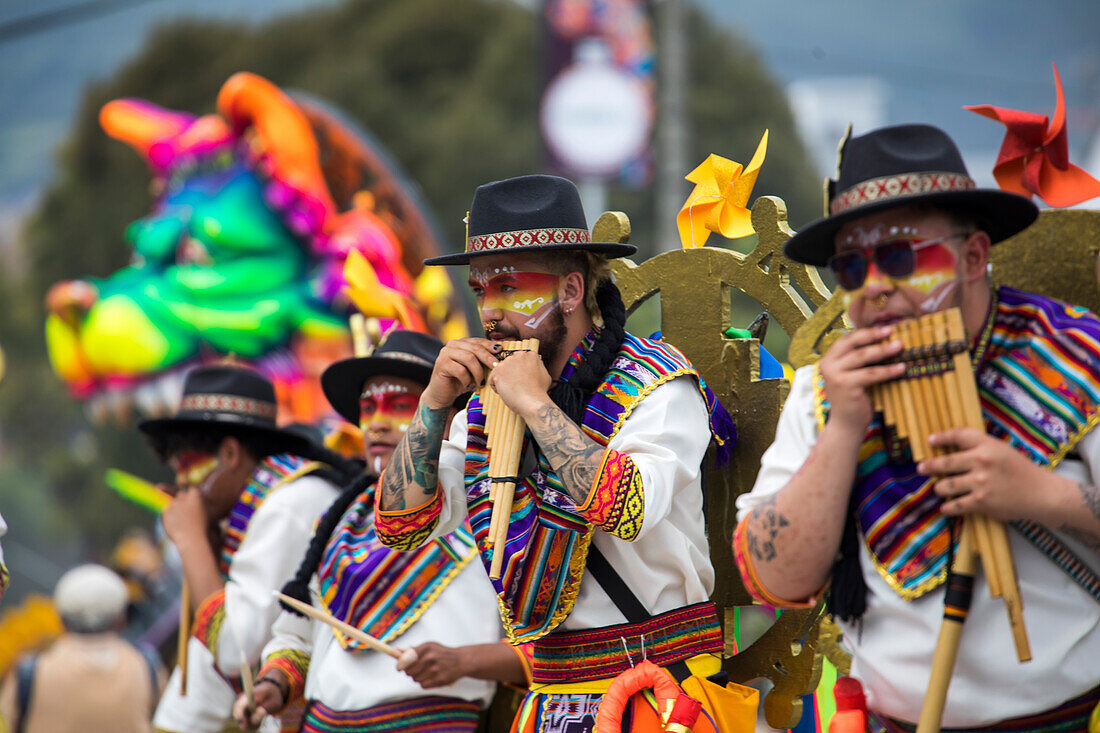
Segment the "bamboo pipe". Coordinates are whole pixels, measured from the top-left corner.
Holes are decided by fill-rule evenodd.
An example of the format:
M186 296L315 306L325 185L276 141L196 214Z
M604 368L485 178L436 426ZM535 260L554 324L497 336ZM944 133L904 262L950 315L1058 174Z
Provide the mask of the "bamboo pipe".
M311 618L326 624L371 649L387 655L397 660L397 669L402 670L406 669L419 659L414 649L398 649L338 619L326 611L277 591L272 591L275 597Z
M964 622L968 613L972 591L976 561L972 543L970 520L963 521L959 542L951 571L948 578L948 593L945 600L944 616L933 659L927 693L923 703L916 733L939 733L948 689L956 659Z
M510 478L514 479L518 474L526 425L524 420L505 406L503 401L497 401L495 409L505 417L502 421L493 425L498 436L492 438L489 475L492 482L490 494L493 498L489 532L486 544L494 549L489 575L491 580L497 580L501 577L504 552L514 495L515 481L496 481L492 479ZM538 351L538 339L526 339L518 342L506 342L502 344L504 352L515 351Z

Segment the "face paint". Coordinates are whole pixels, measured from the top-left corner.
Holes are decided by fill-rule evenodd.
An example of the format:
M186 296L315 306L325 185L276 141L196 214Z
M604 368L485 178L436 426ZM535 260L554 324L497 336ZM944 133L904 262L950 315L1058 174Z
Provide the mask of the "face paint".
M523 325L536 329L542 322L558 305L557 295L560 279L556 274L535 272L519 272L507 267L479 269L472 267L469 284L477 300L480 312L497 311L504 313L514 313L524 318Z
M927 312L935 312L957 286L957 274L958 259L954 249L942 242L925 247L915 247L916 263L913 274L903 283L928 295L919 305L921 309Z
M204 491L208 489L214 477L214 472L221 464L215 455L198 451L186 451L170 457L169 464L175 474L176 487L197 487Z
M864 262L866 283L887 279L900 290L914 295L910 299L919 309L928 312L936 311L956 288L958 259L955 250L946 244L946 240L970 236L966 233L954 233L939 237L921 237L915 227L877 225L868 228L856 227L843 239L842 248L861 249L864 254ZM890 272L890 265L906 261L905 269L912 268L905 275ZM863 297L864 287L860 287L851 297ZM890 262L876 258L885 257L886 250L891 251ZM870 270L872 258L876 264Z
M360 399L360 428L369 441L371 434L378 438L380 431L376 426L382 425L394 432L402 433L406 432L416 412L419 400L418 396L406 386L389 382L375 382L367 387Z

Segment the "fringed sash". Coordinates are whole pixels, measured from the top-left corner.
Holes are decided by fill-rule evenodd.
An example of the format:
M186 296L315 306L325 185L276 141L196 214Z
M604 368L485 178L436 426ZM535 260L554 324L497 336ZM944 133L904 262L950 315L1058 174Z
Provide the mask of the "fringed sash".
M1012 446L1037 464L1053 468L1100 419L1100 320L1088 310L1002 286L995 295L993 307L972 353L987 432ZM932 480L917 473L906 443L900 443L892 432L884 437L881 416L875 414L860 451L855 486L858 524L871 556L882 577L905 599L915 599L944 582L950 541L948 524L939 511L942 501L932 490ZM820 372L815 373L815 400L820 428L828 411ZM1023 533L1042 550L1050 544L1051 534L1027 521L1021 525L1035 531Z
M247 531L249 523L255 511L272 491L278 487L320 468L323 465L292 454L287 453L268 456L260 461L227 518L219 562L220 571L224 577L228 578L229 567Z
M387 642L396 638L417 620L475 555L473 538L467 525L412 552L399 552L386 547L377 537L374 521L374 485L353 500L326 546L318 572L321 601L327 610L341 620ZM361 643L333 631L344 650L361 650Z
M572 610L583 575L592 529L541 452L536 450L536 467L516 486L505 546L495 550L505 552L501 580L492 581L497 592L505 631L513 644L537 640L556 628ZM605 380L590 400L581 426L585 433L602 446L606 446L636 406L652 390L675 377L687 375L695 379L710 414L711 428L721 452L731 451L735 438L731 419L687 359L673 346L628 335ZM465 476L470 524L486 568L491 566L492 552L487 545L491 513L484 413L476 394L467 405L468 431ZM590 332L572 355L560 378L568 380L593 343L598 332ZM529 434L525 436L524 455L531 443Z

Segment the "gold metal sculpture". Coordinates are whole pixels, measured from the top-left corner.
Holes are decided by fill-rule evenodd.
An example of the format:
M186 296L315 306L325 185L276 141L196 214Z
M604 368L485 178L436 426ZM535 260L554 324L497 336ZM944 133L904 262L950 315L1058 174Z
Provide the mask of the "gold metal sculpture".
M756 247L747 254L711 246L663 253L639 265L627 260L616 261L612 268L629 314L654 295L660 294L662 339L684 351L734 418L740 436L728 471L708 470L706 477L708 530L712 560L717 571L713 599L723 608L752 604L735 570L730 541L736 524L735 496L752 488L763 452L773 440L778 416L790 384L784 379L759 379L759 342L754 339L727 339L721 335L730 325L730 288L754 298L787 333L793 335L817 307L825 303L830 293L814 268L792 262L782 254L782 245L793 233L787 224L786 205L776 197L758 197L752 209L752 223L759 239ZM815 689L820 672L814 611L786 611L759 640L726 661L724 667L737 682L766 676L775 685L763 701L766 719L773 727L786 728L796 724L801 714L801 696ZM630 237L627 216L611 211L601 217L593 231L594 241L625 242Z

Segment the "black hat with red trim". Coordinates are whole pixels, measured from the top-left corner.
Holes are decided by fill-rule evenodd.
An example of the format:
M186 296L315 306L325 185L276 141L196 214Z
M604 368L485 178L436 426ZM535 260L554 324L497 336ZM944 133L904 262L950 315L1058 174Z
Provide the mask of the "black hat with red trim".
M427 334L404 330L395 330L388 333L370 356L348 358L331 364L321 375L321 385L325 396L336 412L353 425L359 425L360 398L365 382L371 377L380 375L406 378L426 386L430 380L435 361L443 344L439 339Z
M186 426L220 425L227 428L268 434L284 442L286 450L305 449L309 441L302 436L279 427L276 422L278 408L273 385L265 376L251 369L225 364L196 367L185 378L180 406L175 416L168 418L147 419L137 425L141 431L152 436L170 434L173 429Z
M846 222L891 208L912 205L944 206L969 212L982 221L982 228L994 243L1004 240L1028 227L1038 217L1038 209L1029 198L997 189L979 189L969 174L956 145L942 129L923 124L908 124L877 129L864 135L847 139L841 143L837 179L827 181L826 193L828 214L801 229L785 243L784 253L794 261L823 267L835 252L834 236Z
M449 265L468 264L472 258L503 253L568 251L584 250L617 257L634 254L638 249L632 244L592 242L577 187L568 179L547 175L528 175L493 182L481 186L476 190L467 219L468 231L465 251L424 260L424 265Z

